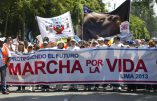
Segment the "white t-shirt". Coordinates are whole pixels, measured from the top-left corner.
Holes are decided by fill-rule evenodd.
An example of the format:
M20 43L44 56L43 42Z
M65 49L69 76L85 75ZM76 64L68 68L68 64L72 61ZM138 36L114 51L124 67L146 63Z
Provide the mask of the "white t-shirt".
M98 45L95 47L102 48L107 48L109 46L105 45Z
M115 44L115 43L110 46L113 48L118 48L123 47L125 46L121 43Z
M81 48L77 46L73 46L75 47L68 47L68 50L73 50L71 51L79 50Z
M141 45L137 48L148 48L148 45Z

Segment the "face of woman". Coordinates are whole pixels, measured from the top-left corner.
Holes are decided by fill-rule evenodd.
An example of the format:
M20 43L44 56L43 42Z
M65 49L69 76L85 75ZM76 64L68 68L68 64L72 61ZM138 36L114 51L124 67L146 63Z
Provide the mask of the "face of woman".
M119 34L120 30L119 26L120 24L120 17L117 15L102 14L93 12L94 13L91 13L87 14L84 18L83 33L83 38L86 40L94 38L96 38L96 35L98 35L102 37L105 37L117 34Z
M13 43L13 39L9 38L7 41L8 44L12 44Z
M18 51L20 52L24 52L24 45L20 44L18 47Z
M59 49L63 49L64 47L64 43L59 43L58 46Z

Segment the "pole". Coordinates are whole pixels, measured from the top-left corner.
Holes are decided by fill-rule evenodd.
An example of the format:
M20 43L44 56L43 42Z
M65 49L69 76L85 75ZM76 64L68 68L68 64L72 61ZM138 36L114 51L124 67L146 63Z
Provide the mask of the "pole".
M8 22L9 13L7 11L7 14L5 24L4 32L4 36L6 36L7 32Z
M129 17L129 21L130 23L130 20L131 8L132 5L131 0L130 1L130 6ZM130 25L131 24L129 24L129 25Z
M84 17L84 10L83 12L84 7L84 3L82 7L83 8L82 10L82 26L81 24L82 28L81 27L82 31L81 29L82 41L83 39L83 29Z
M86 5L86 0L85 2L84 0L85 3L83 3L82 8L82 31L81 29L82 33L81 36L82 34L82 41L83 39L83 31L84 27L83 29L84 19L84 5Z

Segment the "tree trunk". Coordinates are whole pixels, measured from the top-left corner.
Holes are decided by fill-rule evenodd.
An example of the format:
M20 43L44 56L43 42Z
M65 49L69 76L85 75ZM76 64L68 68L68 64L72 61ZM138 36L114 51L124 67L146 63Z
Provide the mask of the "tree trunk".
M8 21L8 19L9 13L7 12L5 24L4 32L4 36L8 35L7 34Z

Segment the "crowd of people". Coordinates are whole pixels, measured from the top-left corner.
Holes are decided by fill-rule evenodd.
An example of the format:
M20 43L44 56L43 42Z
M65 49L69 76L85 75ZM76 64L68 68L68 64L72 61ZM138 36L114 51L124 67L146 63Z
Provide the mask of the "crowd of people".
M113 37L115 38L107 38L99 37L98 35L97 39L92 39L87 41L83 40L78 42L78 41L73 38L67 38L67 40L63 40L61 39L55 42L50 40L48 37L44 37L43 40L42 44L41 44L38 42L32 42L32 43L25 40L26 41L19 40L18 38L14 39L11 37L9 37L5 40L3 45L7 47L10 51L13 51L20 54L31 53L36 51L40 49L47 48L57 49L70 50L76 50L84 48L106 48L110 47L115 48L121 47L128 48L155 48L157 43L157 38L150 39L138 39L127 41L121 41L121 38L118 36Z
M56 49L71 50L73 51L78 50L85 48L106 48L110 47L115 48L156 48L157 43L157 39L155 38L149 40L147 39L138 39L127 41L121 41L121 38L118 36L113 37L115 38L105 38L97 36L97 39L93 39L86 41L82 40L78 42L76 39L72 38L67 38L66 41L61 39L56 42L52 41L48 37L44 37L42 43L36 42L34 42L32 43L25 40L23 41L19 38L14 39L11 37L7 37L6 39L1 37L0 40L0 47L1 52L0 57L1 57L0 64L0 68L2 84L1 88L2 92L2 94L9 94L9 93L6 88L6 69L9 62L9 53L7 53L7 50L16 52L18 54L26 54L33 53L38 50L46 48ZM42 91L49 91L50 87L51 86L45 85L40 85ZM135 90L137 87L137 85L128 85L128 90ZM25 86L18 86L17 92L18 91L25 91ZM114 89L118 89L121 88L121 85L111 85ZM84 87L90 89L93 85L88 84ZM30 86L29 89L31 91L35 91L34 86ZM95 88L97 88L100 86L98 85L94 85ZM71 88L74 89L74 86L72 85L71 84ZM104 84L103 87L105 87L108 85ZM150 87L155 87L153 86L152 86ZM147 86L146 88L148 88Z

